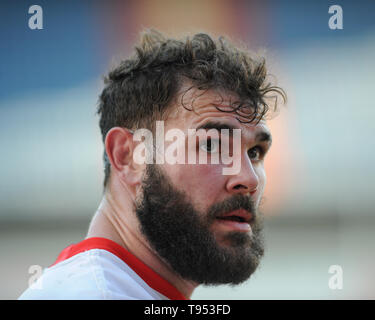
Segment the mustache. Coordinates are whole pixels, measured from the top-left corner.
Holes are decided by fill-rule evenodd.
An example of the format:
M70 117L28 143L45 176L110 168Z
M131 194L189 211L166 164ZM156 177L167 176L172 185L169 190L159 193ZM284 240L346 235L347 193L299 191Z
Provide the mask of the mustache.
M242 209L247 211L252 214L254 221L257 217L257 209L254 202L251 197L242 195L241 194L237 194L219 203L212 205L209 209L207 215L208 219L212 221L213 220L224 215L229 212L236 210Z

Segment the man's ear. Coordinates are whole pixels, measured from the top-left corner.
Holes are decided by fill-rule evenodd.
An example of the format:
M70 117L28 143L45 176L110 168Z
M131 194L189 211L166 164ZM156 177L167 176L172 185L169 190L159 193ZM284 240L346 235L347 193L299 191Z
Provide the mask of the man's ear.
M113 127L108 132L105 139L105 146L107 155L111 165L111 171L123 181L132 186L136 186L137 184L141 183L143 171L145 166L137 163L133 160L133 155L136 144L133 140L133 134L128 129L120 127Z

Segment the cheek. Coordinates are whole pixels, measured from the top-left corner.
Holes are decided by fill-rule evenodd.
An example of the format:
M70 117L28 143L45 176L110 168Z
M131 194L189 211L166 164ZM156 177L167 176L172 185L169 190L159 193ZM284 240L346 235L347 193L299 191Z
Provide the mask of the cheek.
M180 190L186 193L190 198L197 209L204 210L212 204L212 202L219 198L219 196L225 189L225 177L227 176L222 175L222 167L218 165L208 165L203 164L199 165L171 165L167 169L174 185Z
M262 166L257 172L257 173L259 180L259 184L262 188L263 191L266 183L266 172L264 166Z
M266 173L264 167L263 167L255 171L258 177L259 181L258 185L257 200L257 204L258 206L260 202L264 192L267 178L266 177Z

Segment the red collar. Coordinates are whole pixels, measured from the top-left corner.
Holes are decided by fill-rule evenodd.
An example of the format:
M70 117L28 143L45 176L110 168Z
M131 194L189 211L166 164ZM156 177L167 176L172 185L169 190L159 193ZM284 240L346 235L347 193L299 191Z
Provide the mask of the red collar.
M186 298L172 285L166 280L136 257L120 245L113 241L105 238L93 237L84 240L76 244L73 244L64 249L60 254L52 266L82 252L93 249L102 249L110 252L115 255L123 261L147 283L152 288L163 295L172 300L186 300Z

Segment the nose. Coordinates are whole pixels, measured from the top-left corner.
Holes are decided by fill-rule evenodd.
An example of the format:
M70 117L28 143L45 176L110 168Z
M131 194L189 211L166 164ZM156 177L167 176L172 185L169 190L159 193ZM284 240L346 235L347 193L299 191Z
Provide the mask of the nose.
M257 191L259 183L259 178L250 159L246 155L241 161L241 168L239 172L235 175L229 176L226 187L228 192L232 194L236 194L238 193L245 194L249 194L253 195Z

